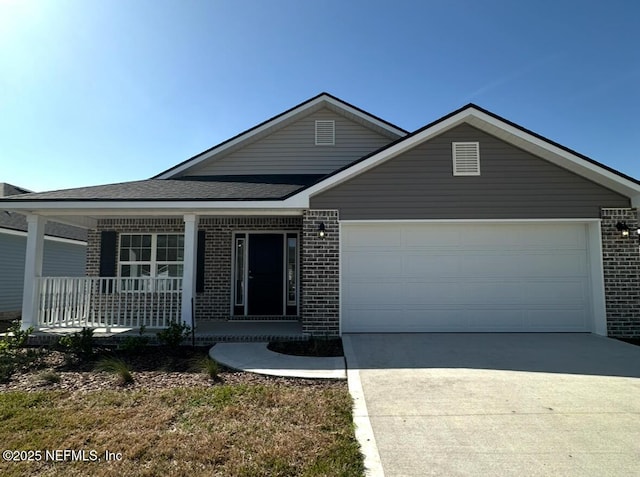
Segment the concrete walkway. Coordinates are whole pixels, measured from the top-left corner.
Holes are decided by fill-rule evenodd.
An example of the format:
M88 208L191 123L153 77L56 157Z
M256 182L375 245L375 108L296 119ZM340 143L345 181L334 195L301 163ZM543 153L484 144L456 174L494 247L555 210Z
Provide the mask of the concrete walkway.
M343 357L318 358L314 357L305 357L286 355L267 350L267 343L219 343L210 349L210 355L213 359L229 368L266 375L292 377L307 378L346 379L345 361Z
M342 337L349 370L349 386L355 401L354 416L369 475L404 476L617 476L640 475L640 347L589 334L353 334Z

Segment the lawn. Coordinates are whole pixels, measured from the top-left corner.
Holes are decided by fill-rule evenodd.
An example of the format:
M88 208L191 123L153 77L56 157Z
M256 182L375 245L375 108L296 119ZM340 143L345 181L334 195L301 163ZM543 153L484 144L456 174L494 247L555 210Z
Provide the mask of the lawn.
M148 346L131 354L100 348L84 360L54 349L33 350L13 349L10 354L21 359L19 368L0 384L0 440L3 450L23 451L0 459L0 476L112 476L363 476L363 460L354 434L351 399L345 381L272 378L220 368L214 376L202 365L207 349L180 347L173 350ZM126 365L134 381L123 386L117 373L104 372L99 364L103 356L118 358Z
M159 391L147 390L138 391L108 390L75 395L57 391L0 393L0 441L5 449L42 451L41 460L29 462L0 462L0 476L50 475L54 476L161 475L278 476L358 476L363 474L362 462L351 425L351 399L342 387L319 387L299 385L267 384L243 385L215 385L209 388L176 388ZM56 455L46 456L44 450L84 450L86 462L55 462ZM105 457L107 450L115 455L109 462ZM100 460L90 462L96 455Z

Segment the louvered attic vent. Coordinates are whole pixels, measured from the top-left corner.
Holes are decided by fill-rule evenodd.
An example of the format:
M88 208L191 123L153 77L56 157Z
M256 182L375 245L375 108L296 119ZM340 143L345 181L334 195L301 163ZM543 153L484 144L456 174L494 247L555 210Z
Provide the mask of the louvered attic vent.
M331 146L335 145L335 120L315 120L315 144L322 146Z
M453 176L475 176L480 175L479 142L452 142L453 160Z

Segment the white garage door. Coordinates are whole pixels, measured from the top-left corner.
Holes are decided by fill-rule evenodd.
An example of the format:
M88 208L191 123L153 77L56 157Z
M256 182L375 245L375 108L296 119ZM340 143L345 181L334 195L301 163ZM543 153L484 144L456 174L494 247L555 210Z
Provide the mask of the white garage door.
M397 223L344 223L342 229L342 267L341 272L342 332L421 332L444 331L450 332L483 331L543 332L568 331L577 332L590 330L590 285L587 246L586 225L575 223L486 224L470 223L449 224Z

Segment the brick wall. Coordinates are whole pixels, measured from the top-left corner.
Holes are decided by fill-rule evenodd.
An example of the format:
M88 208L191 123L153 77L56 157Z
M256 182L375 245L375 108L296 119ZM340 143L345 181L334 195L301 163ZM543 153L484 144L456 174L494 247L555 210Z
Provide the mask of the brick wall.
M338 210L309 210L304 212L302 224L302 253L301 258L302 280L302 313L303 331L312 334L334 336L339 334L339 235ZM319 238L318 229L321 223L324 223L326 230L325 238Z
M607 331L609 336L616 337L640 337L640 240L637 233L633 229L629 237L622 237L621 233L616 228L616 224L620 221L624 221L630 228L634 229L638 227L638 209L601 209L601 220L605 297L607 313Z
M300 232L302 225L301 217L223 217L219 218L201 218L198 229L206 231L205 266L205 291L197 296L196 319L229 319L231 310L232 236L233 232L270 230Z
M205 260L205 279L204 292L196 294L196 320L207 319L229 319L231 309L231 276L232 238L233 232L267 230L300 232L302 227L302 217L221 217L217 218L200 218L198 229L206 231ZM87 251L87 276L98 276L100 261L100 232L104 230L116 231L120 233L184 233L184 223L182 217L173 219L107 219L99 221L97 230L89 232Z

